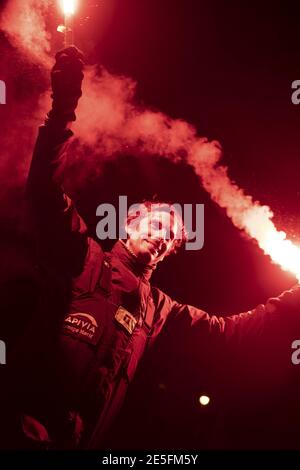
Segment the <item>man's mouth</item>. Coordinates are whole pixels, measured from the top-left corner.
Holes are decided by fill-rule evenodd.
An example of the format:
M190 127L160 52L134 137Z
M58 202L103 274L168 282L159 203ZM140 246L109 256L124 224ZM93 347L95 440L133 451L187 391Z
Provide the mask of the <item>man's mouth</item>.
M159 246L154 242L150 240L146 240L149 245L150 245L150 249L151 253L155 256L158 256L160 252Z

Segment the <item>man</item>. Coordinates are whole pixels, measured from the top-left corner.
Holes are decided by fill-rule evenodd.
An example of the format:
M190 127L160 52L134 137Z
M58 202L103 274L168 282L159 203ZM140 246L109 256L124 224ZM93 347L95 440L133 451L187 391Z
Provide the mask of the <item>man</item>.
M34 387L28 389L23 410L23 430L28 439L37 441L51 447L101 448L101 439L121 405L126 389L147 346L160 332L166 322L184 315L191 325L196 325L208 333L222 334L228 338L244 336L249 331L260 331L267 327L269 321L285 312L298 310L300 291L299 287L248 312L226 318L213 316L195 307L180 304L149 284L153 269L186 239L182 219L173 207L164 203L152 205L148 202L140 205L135 214L129 214L126 222L127 240L117 242L110 253L104 253L98 243L87 235L86 226L76 211L73 203L64 193L54 174L66 144L72 135L68 125L75 120L75 111L81 92L83 58L76 48L71 47L57 54L56 63L52 71L53 105L45 124L40 129L29 174L27 192L37 235L38 256L44 282L45 290L36 328L31 334L35 341L35 364L32 369Z

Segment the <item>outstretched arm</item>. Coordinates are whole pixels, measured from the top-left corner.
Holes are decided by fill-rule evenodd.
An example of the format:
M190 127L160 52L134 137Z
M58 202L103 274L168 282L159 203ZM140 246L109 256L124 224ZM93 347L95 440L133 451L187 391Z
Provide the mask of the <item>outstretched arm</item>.
M236 315L226 316L221 316L211 315L204 311L191 305L181 304L173 300L158 289L153 289L153 293L156 307L156 313L153 328L153 339L160 333L166 321L170 322L175 321L181 321L184 326L191 326L195 329L215 337L219 336L227 340L234 340L238 341L252 334L257 335L264 334L271 325L281 325L293 335L300 336L300 284L284 292L279 296L275 298L270 298L265 304L261 304L251 310Z
M40 263L48 268L60 269L67 266L70 271L76 268L73 260L83 258L86 247L86 227L82 220L77 213L73 203L64 193L60 182L55 177L55 173L69 141L73 134L68 127L70 123L76 119L75 112L81 93L81 85L83 77L83 64L82 55L74 46L59 52L56 56L56 62L51 72L52 94L52 109L48 114L44 125L40 127L38 137L35 146L27 183L27 199L37 238ZM76 257L72 256L76 250Z
M184 305L174 302L171 307L170 318L185 317L192 327L194 326L206 328L208 333L224 335L226 340L234 339L239 340L251 333L260 335L266 331L269 325L276 321L290 324L290 330L295 332L295 325L300 332L300 286L299 284L291 289L284 292L279 296L275 298L271 298L264 304L260 304L255 308L246 312L230 316L220 316L210 315L204 311L189 305Z

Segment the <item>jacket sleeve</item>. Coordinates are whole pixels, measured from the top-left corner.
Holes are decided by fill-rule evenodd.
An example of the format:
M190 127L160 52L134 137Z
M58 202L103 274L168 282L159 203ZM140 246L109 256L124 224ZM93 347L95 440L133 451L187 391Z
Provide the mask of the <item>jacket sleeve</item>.
M75 275L83 261L87 248L87 229L70 198L66 196L59 181L55 178L55 172L64 153L69 140L73 135L71 130L61 126L48 123L40 128L36 142L27 182L26 193L27 204L29 209L29 216L36 236L39 264L43 267L64 274Z
M233 340L238 341L251 334L260 335L268 331L268 328L275 323L289 330L294 334L300 333L300 284L284 292L279 296L275 298L271 298L264 304L259 305L253 309L239 314L228 316L222 316L210 315L205 311L189 305L180 304L167 297L164 301L168 308L163 310L169 314L160 316L160 327L168 316L168 321L177 320L212 335L217 336L221 335L226 340Z

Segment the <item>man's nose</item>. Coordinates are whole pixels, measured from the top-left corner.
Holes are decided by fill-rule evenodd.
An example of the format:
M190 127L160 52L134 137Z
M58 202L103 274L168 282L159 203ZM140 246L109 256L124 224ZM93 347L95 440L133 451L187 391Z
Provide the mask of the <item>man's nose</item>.
M159 251L163 252L166 251L167 247L167 244L165 240L161 242L159 249Z

